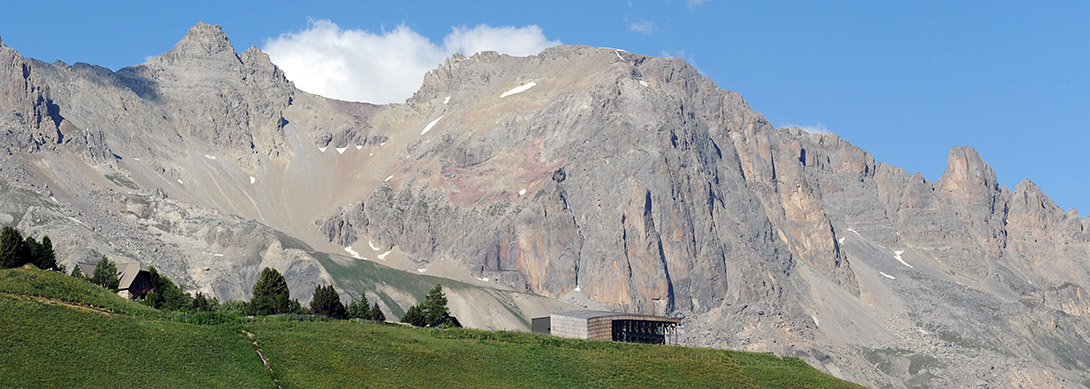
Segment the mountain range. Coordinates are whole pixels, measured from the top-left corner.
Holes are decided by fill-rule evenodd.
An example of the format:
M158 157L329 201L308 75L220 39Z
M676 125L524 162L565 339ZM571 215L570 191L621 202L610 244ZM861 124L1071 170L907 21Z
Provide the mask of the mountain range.
M1090 382L1090 218L1059 208L1027 178L1012 190L997 183L994 170L969 146L952 146L944 173L936 182L881 162L837 135L774 127L738 94L724 90L682 60L586 46L558 46L525 58L487 52L453 57L425 75L421 88L403 104L378 105L334 100L300 91L257 47L238 53L218 26L199 23L168 52L119 71L87 64L46 63L26 58L0 41L0 220L34 236L51 235L60 260L70 266L102 256L154 265L179 283L221 299L246 299L261 268L271 266L285 274L294 297L307 300L317 284L378 296L388 316L402 313L431 281L452 282L451 309L463 324L481 328L526 330L528 317L573 308L606 309L682 317L681 344L795 355L833 375L870 386L1073 386Z

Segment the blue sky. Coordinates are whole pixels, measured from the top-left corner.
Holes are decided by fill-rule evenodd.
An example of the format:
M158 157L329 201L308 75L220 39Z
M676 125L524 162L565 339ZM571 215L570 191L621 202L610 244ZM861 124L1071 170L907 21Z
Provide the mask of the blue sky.
M1000 183L1011 188L1024 178L1030 178L1064 209L1076 207L1084 217L1090 210L1090 32L1090 2L1068 1L1024 3L962 1L958 2L791 1L588 1L442 3L290 2L114 2L106 4L58 1L46 6L24 2L6 4L0 18L0 38L24 55L46 61L87 62L117 69L168 50L198 20L221 25L240 51L252 45L264 48L273 38L314 29L314 21L328 20L343 31L366 32L380 37L401 27L432 42L440 50L454 27L538 26L547 41L619 48L643 54L681 56L723 88L739 92L775 126L794 125L827 129L874 154L877 159L937 180L945 168L947 150L956 145L971 145L996 169Z

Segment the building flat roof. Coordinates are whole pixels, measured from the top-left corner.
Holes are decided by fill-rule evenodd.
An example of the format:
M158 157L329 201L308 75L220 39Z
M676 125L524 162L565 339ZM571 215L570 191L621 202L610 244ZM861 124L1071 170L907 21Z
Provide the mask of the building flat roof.
M625 317L626 319L637 320L670 321L669 322L681 323L679 319L661 316L648 315L617 312L606 311L584 310L580 310L576 311L570 311L555 313L554 315L585 319L605 317Z

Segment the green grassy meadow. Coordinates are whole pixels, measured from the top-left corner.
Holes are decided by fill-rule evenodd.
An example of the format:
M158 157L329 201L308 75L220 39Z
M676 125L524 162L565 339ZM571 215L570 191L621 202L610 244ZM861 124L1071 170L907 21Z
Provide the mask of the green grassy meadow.
M127 384L140 387L276 387L275 377L285 387L611 387L623 386L690 387L857 387L820 372L795 357L781 358L766 354L667 346L654 346L567 339L532 334L461 329L417 329L394 324L331 320L305 320L283 316L251 318L228 315L209 317L157 311L126 300L90 284L62 274L32 269L8 269L0 271L0 387L100 387ZM264 368L247 333L267 357L273 374Z

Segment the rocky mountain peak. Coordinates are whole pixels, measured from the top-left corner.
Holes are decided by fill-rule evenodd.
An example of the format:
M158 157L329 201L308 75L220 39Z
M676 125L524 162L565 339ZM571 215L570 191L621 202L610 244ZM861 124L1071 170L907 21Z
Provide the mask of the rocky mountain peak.
M220 26L200 22L193 26L179 42L168 52L164 56L173 59L196 57L205 57L236 56L237 54L230 41Z
M974 148L967 146L956 146L948 153L948 167L937 183L940 188L947 192L955 192L972 197L982 197L999 190L994 170L982 159Z

